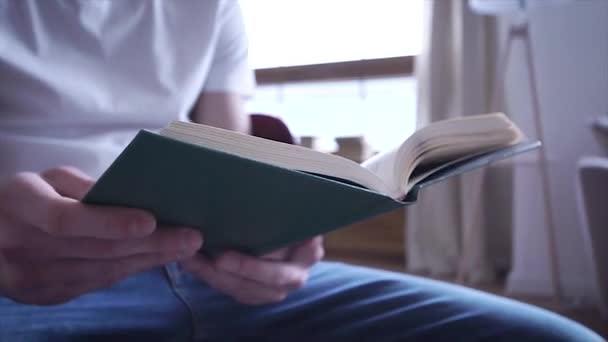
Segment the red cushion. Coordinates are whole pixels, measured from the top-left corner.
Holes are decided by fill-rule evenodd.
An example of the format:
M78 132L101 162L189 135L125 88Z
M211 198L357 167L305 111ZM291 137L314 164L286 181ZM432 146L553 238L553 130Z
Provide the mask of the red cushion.
M250 114L251 128L252 135L263 138L290 144L294 144L294 139L287 125L279 118L263 114Z

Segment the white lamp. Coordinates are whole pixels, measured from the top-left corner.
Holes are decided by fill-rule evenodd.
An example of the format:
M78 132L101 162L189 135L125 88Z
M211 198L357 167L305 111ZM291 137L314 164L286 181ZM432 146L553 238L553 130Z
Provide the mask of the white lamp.
M532 108L536 137L544 142L544 136L542 121L541 108L537 85L533 54L533 47L529 29L528 10L533 7L540 7L568 2L568 0L469 0L469 6L475 12L482 15L503 16L509 16L511 20L508 31L506 46L500 55L498 63L499 67L498 73L495 78L495 82L491 99L491 105L495 108L499 90L503 87L507 68L507 63L511 53L512 43L517 39L521 40L524 44L525 55L528 72L528 78L531 90ZM544 213L546 225L551 279L553 290L553 298L559 307L562 296L559 262L556 245L556 231L552 211L553 206L550 189L548 163L546 149L541 147L539 154L540 173L544 198Z

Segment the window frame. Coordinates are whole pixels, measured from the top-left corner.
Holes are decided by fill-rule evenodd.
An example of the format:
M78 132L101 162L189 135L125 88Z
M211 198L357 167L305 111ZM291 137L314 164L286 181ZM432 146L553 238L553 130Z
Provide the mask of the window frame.
M399 56L393 57L327 63L266 68L254 69L257 85L276 85L288 83L311 81L329 81L355 79L363 79L389 77L404 76L412 76L414 71L415 56Z

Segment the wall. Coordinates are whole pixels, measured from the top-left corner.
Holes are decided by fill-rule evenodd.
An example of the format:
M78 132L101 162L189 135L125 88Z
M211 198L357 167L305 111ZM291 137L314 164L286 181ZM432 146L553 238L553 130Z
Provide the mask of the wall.
M532 10L530 15L532 35L541 104L543 126L546 138L544 142L549 158L551 193L554 205L553 214L557 230L557 243L562 286L567 297L574 299L589 299L592 294L589 269L584 252L574 193L577 160L584 155L597 155L602 153L589 128L589 120L599 115L608 113L608 0L585 0L572 3L560 2L553 6L547 0L546 5ZM508 281L508 291L514 293L551 294L550 268L546 244L546 226L542 216L543 203L538 166L533 155L517 160L516 175L514 250L513 268ZM509 112L530 136L534 136L530 97L523 45L519 42L514 46L509 65L509 74L506 80L506 105ZM504 18L499 21L501 34L504 39L508 20Z

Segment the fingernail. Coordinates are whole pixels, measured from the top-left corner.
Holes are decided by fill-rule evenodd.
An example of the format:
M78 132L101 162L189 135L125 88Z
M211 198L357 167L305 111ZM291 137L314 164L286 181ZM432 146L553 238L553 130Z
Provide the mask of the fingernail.
M138 235L144 233L149 233L153 231L155 226L155 220L145 216L140 216L130 221L128 228L129 233L133 235Z
M181 233L181 242L182 248L190 250L193 249L197 249L201 247L202 243L202 239L201 234L197 231L190 229L184 229Z
M226 255L225 255L220 259L219 266L222 269L231 272L238 272L239 268L239 261L238 257L232 254L228 254Z

